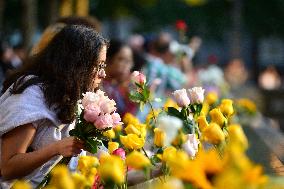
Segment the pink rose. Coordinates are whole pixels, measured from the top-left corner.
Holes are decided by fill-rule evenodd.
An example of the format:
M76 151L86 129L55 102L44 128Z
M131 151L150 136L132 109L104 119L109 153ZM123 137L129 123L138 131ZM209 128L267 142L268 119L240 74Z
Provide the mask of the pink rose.
M91 123L95 122L99 115L101 111L99 107L94 105L95 104L89 104L85 107L84 112L84 119L89 122L93 122Z
M114 127L118 125L122 124L120 115L118 113L114 113L112 114L111 114L113 121L113 123Z
M113 100L111 100L107 98L101 98L100 106L100 110L101 109L103 113L105 113L109 114L115 111L116 109L115 105L116 105L115 101Z
M179 89L181 90L177 90L173 92L173 95L177 103L180 107L186 107L190 104L190 100L187 95L187 93L185 89Z
M191 89L188 89L189 94L191 102L194 103L199 104L203 103L204 99L204 91L206 90L202 89L202 87L195 87Z
M117 148L119 149L114 150L112 154L120 157L124 160L125 160L126 156L125 150L122 148Z
M102 115L98 116L98 117L94 124L95 125L97 129L104 129L108 127L112 127L113 125L112 116L109 114L104 114L106 115Z
M146 78L145 75L144 75L141 73L137 71L134 71L131 75L131 80L136 83L143 84L146 82Z

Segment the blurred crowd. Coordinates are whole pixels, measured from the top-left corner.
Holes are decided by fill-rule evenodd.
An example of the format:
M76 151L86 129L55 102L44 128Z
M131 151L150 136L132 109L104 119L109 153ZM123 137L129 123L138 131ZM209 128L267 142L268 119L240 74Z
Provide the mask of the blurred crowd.
M194 58L202 45L202 39L197 36L193 36L188 40L184 40L186 36L179 36L177 40L171 33L161 31L150 35L134 34L124 41L115 38L111 39L107 55L106 66L106 78L101 87L110 97L116 101L119 113L123 116L126 112L137 113L137 106L129 100L128 95L131 89L130 82L130 75L133 70L141 71L146 75L148 83L152 92L163 101L171 95L172 91L183 88L189 88L195 86L203 86L207 92L214 91L220 96L228 96L233 97L243 93L247 89L257 88L251 85L251 75L242 59L231 59L225 66L221 67L218 61L218 57L214 55L209 56L206 63L198 64L194 62ZM67 17L58 20L44 31L40 40L31 48L30 52L18 45L13 47L6 42L2 40L0 48L0 90L5 77L10 73L25 64L25 58L41 51L48 43L52 37L66 25L73 24L85 25L94 29L100 31L100 27L97 21L92 18L74 17ZM260 72L258 80L258 87L267 90L273 90L283 88L283 82L277 70L274 66L269 66ZM177 33L182 34L178 31L181 28L177 28Z

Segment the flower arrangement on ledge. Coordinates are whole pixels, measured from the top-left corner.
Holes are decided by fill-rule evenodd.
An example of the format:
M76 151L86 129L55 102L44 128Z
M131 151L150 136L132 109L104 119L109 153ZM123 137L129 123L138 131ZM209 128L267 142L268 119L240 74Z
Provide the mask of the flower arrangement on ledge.
M174 101L170 99L159 109L151 109L145 123L141 123L134 115L128 113L123 117L122 124L119 116L115 112L115 102L104 97L103 92L99 90L96 94L90 93L85 94L82 103L83 111L78 118L77 126L70 134L88 142L88 151L95 152L96 145L101 145L100 140L108 140L108 151L98 158L93 156L80 156L76 172L69 172L66 166L61 165L54 168L51 173L50 183L44 188L66 188L70 189L97 188L114 188L123 189L128 187L130 176L133 171L143 173L146 180L152 179L154 170L158 170L155 181L148 187L156 189L169 188L178 189L183 188L200 189L226 188L230 189L271 188L276 187L267 175L262 172L262 167L253 163L245 154L248 147L248 142L240 124L234 122L233 116L237 114L234 108L234 102L230 99L219 99L215 93L209 93L204 97L204 90L200 87L195 87L187 90L183 88L172 93ZM147 86L145 77L142 73L134 72L131 79L136 87L131 93L130 99L140 104L141 108L147 103L151 105L153 97ZM28 184L21 180L14 184L14 188L30 188ZM276 188L284 188L284 183ZM88 135L85 133L93 133Z

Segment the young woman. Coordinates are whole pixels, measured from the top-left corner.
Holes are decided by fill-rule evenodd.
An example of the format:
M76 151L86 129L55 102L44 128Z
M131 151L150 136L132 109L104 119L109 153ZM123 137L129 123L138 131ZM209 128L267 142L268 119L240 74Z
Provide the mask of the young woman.
M106 57L107 41L92 29L81 26L71 25L63 28L60 32L55 35L46 48L29 59L25 67L20 70L5 81L4 89L4 93L0 98L0 125L1 159L0 165L1 175L0 183L2 188L10 188L9 182L13 179L23 178L30 181L35 186L41 181L48 170L61 156L68 157L78 154L84 146L82 142L72 137L68 137L68 132L71 128L70 124L74 121L77 101L82 97L82 93L95 90L105 75L103 68Z

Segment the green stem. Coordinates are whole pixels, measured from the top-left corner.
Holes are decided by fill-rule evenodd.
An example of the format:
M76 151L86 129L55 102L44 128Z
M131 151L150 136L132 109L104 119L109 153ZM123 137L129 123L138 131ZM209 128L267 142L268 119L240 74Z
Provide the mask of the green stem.
M148 101L149 104L151 109L153 118L155 122L156 125L157 121L157 120L155 116L154 109L150 101Z

